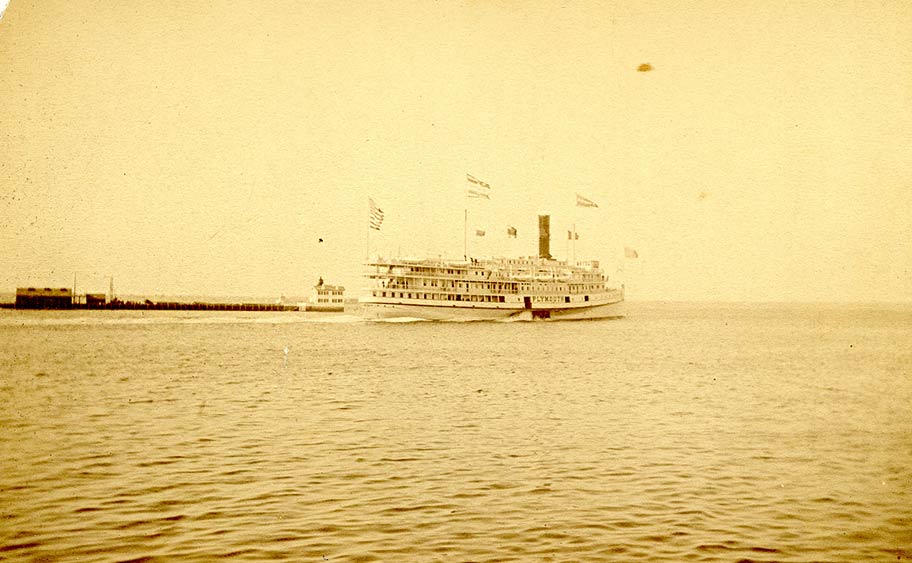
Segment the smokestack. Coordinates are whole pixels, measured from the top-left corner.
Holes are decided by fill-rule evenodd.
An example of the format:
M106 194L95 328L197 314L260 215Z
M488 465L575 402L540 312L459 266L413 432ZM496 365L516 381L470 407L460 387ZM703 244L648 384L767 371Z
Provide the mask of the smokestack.
M549 215L538 215L539 233L539 258L550 259L552 258L550 252L550 219Z

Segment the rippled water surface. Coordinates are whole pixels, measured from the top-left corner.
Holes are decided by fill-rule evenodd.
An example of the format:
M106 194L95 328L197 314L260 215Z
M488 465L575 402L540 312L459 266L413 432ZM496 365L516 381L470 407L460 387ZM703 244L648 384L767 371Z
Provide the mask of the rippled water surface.
M895 561L912 559L912 311L909 307L630 304L628 319L610 321L505 323L360 322L353 317L296 313L38 312L0 311L0 559L31 561L185 561L279 559L294 561Z

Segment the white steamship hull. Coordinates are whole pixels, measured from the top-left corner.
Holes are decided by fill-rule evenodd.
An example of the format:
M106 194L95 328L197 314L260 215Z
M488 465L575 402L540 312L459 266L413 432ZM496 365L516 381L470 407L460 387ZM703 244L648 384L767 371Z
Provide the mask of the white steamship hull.
M562 310L522 309L490 309L449 306L419 305L380 303L361 303L361 316L368 319L386 319L403 318L442 321L525 320L541 319L568 320L607 319L624 317L624 301L601 305Z
M601 303L556 308L535 304L530 308L503 306L490 306L461 304L407 303L398 303L373 301L368 298L360 300L360 316L369 319L383 319L406 318L442 321L523 320L545 319L558 320L578 320L619 318L624 316L623 291L616 291L614 295L609 296Z

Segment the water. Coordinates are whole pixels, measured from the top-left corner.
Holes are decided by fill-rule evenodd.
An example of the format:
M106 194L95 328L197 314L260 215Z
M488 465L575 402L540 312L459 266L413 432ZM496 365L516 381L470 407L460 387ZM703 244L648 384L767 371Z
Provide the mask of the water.
M209 561L213 559L315 561L895 561L912 559L912 307L631 304L625 321L490 323L363 323L351 317L297 313L63 312L0 311L0 559L31 561Z

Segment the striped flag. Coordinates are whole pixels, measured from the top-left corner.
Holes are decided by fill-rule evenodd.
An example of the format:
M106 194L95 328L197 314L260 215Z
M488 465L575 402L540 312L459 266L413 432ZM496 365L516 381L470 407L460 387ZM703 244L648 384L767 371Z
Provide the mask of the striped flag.
M490 199L490 190L491 186L487 183L482 181L467 173L467 180L469 184L467 188L467 196L470 198L479 198Z
M638 254L636 250L632 248L628 247L625 246L624 250L625 254L625 258L629 258L633 259L638 258Z
M509 226L508 226L507 230L507 234L509 238L516 238L517 236L517 231L515 227Z
M577 193L576 196L576 206L583 207L592 207L596 208L599 206L594 202L584 197Z
M384 213L382 209L378 208L373 200L369 197L369 208L370 206L369 222L370 228L379 231L384 217Z

